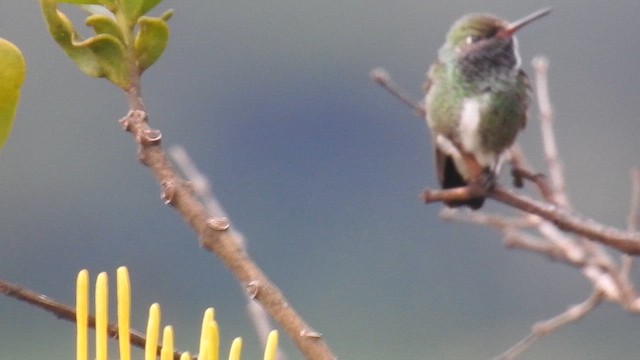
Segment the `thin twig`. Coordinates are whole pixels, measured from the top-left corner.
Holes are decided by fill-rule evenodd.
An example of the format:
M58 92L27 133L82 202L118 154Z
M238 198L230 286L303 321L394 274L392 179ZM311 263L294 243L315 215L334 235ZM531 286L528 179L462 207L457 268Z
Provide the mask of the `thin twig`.
M228 215L219 201L213 192L211 183L207 177L199 171L197 167L187 152L182 146L170 146L167 152L192 187L194 193L200 200L205 207L211 217L218 218L228 218ZM235 229L230 229L234 234L234 238L238 241L238 245L245 250L246 245L243 235Z
M532 62L534 68L536 72L535 82L536 92L540 114L540 123L542 135L543 148L547 163L553 196L557 205L564 207L570 207L569 198L566 195L566 187L563 174L562 162L559 159L557 145L553 128L553 110L550 99L548 84L548 61L545 57L537 56Z
M426 115L426 112L423 106L419 105L419 103L413 100L408 96L404 90L394 83L389 74L385 69L381 68L377 68L371 71L370 75L373 81L384 88L386 90L393 96L399 100L413 110L418 117L424 119Z
M640 225L640 168L634 168L630 171L631 183L632 187L629 213L627 222L628 226L628 231L633 232L637 232Z
M76 313L75 309L47 296L38 293L19 285L13 284L4 280L0 279L0 293L18 300L32 305L51 313L58 318L66 320L75 323L76 321ZM131 329L129 332L131 344L139 348L144 349L146 344L146 339L143 335ZM118 325L109 323L107 327L107 333L110 338L118 339ZM88 318L88 327L95 329L95 317L90 315ZM173 360L179 360L182 354L179 352L174 352ZM156 354L160 355L162 346L158 345Z
M627 222L627 230L630 232L637 232L640 221L640 168L634 168L630 170L631 186L631 194L630 205ZM624 289L624 295L631 304L635 295L635 291L633 288L629 279L634 266L635 258L624 253L621 257L620 276L629 286Z
M551 243L545 238L534 236L521 231L505 231L505 235L503 241L506 247L510 248L526 250L527 251L541 254L555 261L560 261L569 262L573 265L581 266L584 262L584 259L577 259L571 263L569 257L567 257L565 252L560 248Z
M201 173L198 169L185 149L181 146L174 145L168 148L168 154L193 187L194 193L198 196L205 206L210 215L216 217L227 217L227 215L221 204L213 194L211 183L208 178Z
M533 325L530 334L517 343L512 347L493 360L509 360L514 359L528 348L539 339L555 331L566 324L580 320L602 302L603 298L603 294L598 291L594 291L584 302L572 306L562 313L552 318L545 321L539 322Z
M554 122L553 109L549 95L548 76L549 63L547 58L542 56L538 56L533 59L532 64L535 70L536 75L535 79L538 102L538 106L540 114L540 124L542 143L548 170L550 176L552 192L555 203L562 207L570 210L572 207L566 189L566 184L562 162L559 155L553 123ZM610 269L614 267L612 258L605 250L602 246L587 239L581 236L579 240L584 250L595 266L604 266ZM612 270L611 274L620 287L625 287L626 282L621 280L617 270Z

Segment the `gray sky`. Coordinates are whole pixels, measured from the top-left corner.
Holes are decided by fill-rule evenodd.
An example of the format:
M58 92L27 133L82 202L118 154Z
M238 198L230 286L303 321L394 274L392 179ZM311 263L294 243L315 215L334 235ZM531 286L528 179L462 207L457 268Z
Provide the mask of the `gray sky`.
M554 13L520 32L519 39L524 69L531 74L530 58L539 53L549 56L551 64L551 93L556 111L557 136L573 204L583 213L611 225L624 227L629 197L629 168L638 165L640 122L640 73L637 60L640 56L640 1L473 1L292 1L288 0L236 1L191 0L163 2L154 13L174 8L170 43L163 58L143 76L143 93L153 126L162 129L164 145L184 145L203 172L211 176L215 191L236 226L248 239L250 252L303 316L320 331L341 359L473 359L494 357L524 336L534 322L554 315L589 295L590 289L578 270L502 247L500 235L488 229L440 222L438 205L423 206L416 197L424 186L436 186L426 125L367 78L371 68L382 66L417 99L424 76L453 21L467 12L488 11L512 20L551 4ZM83 76L49 37L35 1L13 1L0 4L0 35L21 47L29 68L13 133L0 155L0 276L72 304L76 272L87 267L92 275L128 264L132 277L134 326L142 330L149 305L158 301L163 308L163 323L175 325L178 348L195 351L201 315L208 306L216 306L225 352L234 336L244 336L246 359L258 357L259 345L245 316L241 290L220 263L198 247L194 235L160 199L158 185L136 159L135 146L116 121L127 112L125 98L112 84ZM640 322L614 306L603 306L590 316L535 345L522 359L636 359L636 345ZM75 352L73 326L11 299L0 298L0 346L5 358L71 358ZM544 166L535 108L520 141L535 167ZM291 360L299 356L285 340ZM505 210L492 204L489 210Z

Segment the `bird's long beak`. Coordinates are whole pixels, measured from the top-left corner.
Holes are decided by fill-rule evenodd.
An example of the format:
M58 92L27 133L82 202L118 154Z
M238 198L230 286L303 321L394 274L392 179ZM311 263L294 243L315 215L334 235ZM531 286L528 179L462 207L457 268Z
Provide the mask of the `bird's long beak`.
M527 16L509 24L508 24L506 28L498 33L498 37L507 38L512 37L514 33L521 29L523 27L530 23L547 15L551 12L551 8L543 8Z

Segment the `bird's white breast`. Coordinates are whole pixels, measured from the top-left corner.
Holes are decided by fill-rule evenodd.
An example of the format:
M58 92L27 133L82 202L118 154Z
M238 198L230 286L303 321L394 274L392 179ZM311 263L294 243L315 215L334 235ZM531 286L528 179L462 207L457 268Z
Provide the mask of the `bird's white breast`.
M487 94L477 97L465 98L463 101L461 115L459 123L459 132L461 145L464 151L473 154L477 162L483 167L487 167L495 171L498 164L498 155L490 151L485 151L481 143L481 136L480 129L482 113L489 99Z
M479 149L480 145L479 127L481 116L481 109L479 100L476 98L465 98L463 101L461 115L459 122L459 133L462 147L465 151L472 152Z

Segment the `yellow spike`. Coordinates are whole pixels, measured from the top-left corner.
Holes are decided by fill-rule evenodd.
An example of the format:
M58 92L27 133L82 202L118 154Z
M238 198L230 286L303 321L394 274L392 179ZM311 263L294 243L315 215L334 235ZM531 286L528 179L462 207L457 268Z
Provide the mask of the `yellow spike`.
M173 330L172 326L165 326L163 333L162 341L161 360L173 360L174 345Z
M219 360L219 330L217 322L214 320L208 324L209 331L208 329L209 341L206 343L208 344L207 355L207 360Z
M233 340L230 351L229 356L229 360L240 360L241 358L242 342L242 338L238 337Z
M203 350L198 355L198 360L207 360L209 359L208 352L209 351L208 346L209 341L205 341L204 346L205 346Z
M106 272L101 272L98 276L96 282L95 296L96 338L96 360L107 360L108 356L107 349L107 343L108 337L107 333L108 315L108 277Z
M130 341L129 333L130 325L130 304L131 300L130 289L130 282L128 270L125 266L122 266L117 269L117 298L118 306L117 310L118 322L118 334L120 354L120 360L131 360Z
M77 337L77 347L76 354L77 352L76 360L88 360L88 308L89 306L88 301L89 293L88 295L89 287L89 273L85 268L78 273L76 289L76 315Z
M191 356L189 352L188 351L183 353L182 353L180 357L180 360L191 360Z
M264 355L264 360L276 360L278 341L278 332L277 330L273 330L269 333L268 337Z
M160 322L160 306L157 302L151 305L149 312L149 316L148 320L146 336L145 353L145 360L155 360L156 358L158 342Z
M203 318L201 329L201 334L199 347L198 360L208 360L204 356L205 349L206 347L205 342L210 338L207 334L208 328L208 324L212 321L214 321L215 313L214 308L208 308L205 312Z

